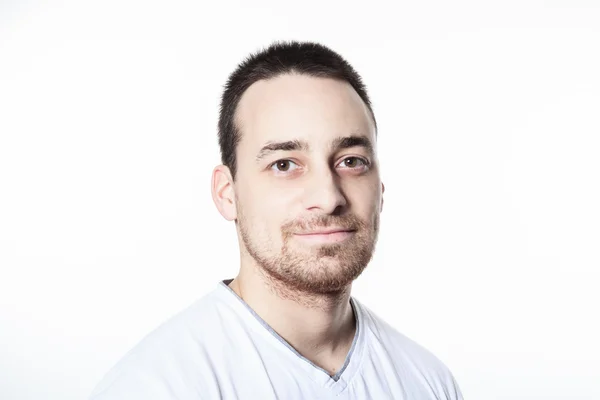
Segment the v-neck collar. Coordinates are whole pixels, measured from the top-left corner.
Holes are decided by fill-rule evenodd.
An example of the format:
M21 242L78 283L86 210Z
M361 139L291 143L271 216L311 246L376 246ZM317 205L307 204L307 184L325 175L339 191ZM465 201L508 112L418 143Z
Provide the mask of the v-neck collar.
M344 390L358 369L363 354L364 320L360 304L352 297L350 297L350 302L356 321L356 328L354 338L344 363L342 367L334 376L330 376L328 372L302 355L295 349L282 337L265 321L240 297L228 285L234 279L227 279L219 282L219 291L226 300L231 304L236 306L240 312L244 312L253 318L248 318L254 321L258 324L257 328L267 337L274 341L277 346L283 346L300 361L299 366L310 375L315 382L320 386L334 392L334 394L338 394ZM232 302L232 299L238 300Z

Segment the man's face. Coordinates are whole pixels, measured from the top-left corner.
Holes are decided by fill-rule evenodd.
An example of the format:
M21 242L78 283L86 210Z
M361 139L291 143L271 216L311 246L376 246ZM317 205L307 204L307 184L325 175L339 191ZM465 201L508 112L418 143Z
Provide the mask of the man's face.
M322 294L340 291L358 277L371 259L377 238L382 200L382 188L375 151L375 128L366 106L351 86L346 82L303 75L284 75L255 83L244 94L237 109L236 123L242 134L237 149L237 173L235 187L238 232L243 257L250 257L268 276L289 289Z

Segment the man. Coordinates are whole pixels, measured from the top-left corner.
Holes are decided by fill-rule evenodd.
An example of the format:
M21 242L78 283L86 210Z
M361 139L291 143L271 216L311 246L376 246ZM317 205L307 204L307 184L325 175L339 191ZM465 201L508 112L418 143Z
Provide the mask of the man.
M220 213L237 227L241 264L238 276L218 283L216 289L151 333L110 371L93 393L91 399L360 399L463 399L451 373L436 357L392 328L351 295L351 285L371 260L377 238L384 191L376 153L376 124L366 89L357 73L341 56L320 44L291 42L275 44L243 61L230 77L223 94L219 122L219 140L223 162L212 171L212 197Z

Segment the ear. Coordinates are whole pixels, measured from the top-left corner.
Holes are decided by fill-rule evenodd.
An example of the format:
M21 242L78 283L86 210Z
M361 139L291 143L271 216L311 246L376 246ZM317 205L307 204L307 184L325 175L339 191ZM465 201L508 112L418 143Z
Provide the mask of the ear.
M214 168L212 175L211 190L213 200L219 212L226 220L231 221L237 219L237 213L235 199L235 194L231 172L227 166L223 165L219 165Z
M380 208L380 214L383 210L384 199L383 195L385 191L385 187L383 183L383 182L381 183L382 189L381 203Z

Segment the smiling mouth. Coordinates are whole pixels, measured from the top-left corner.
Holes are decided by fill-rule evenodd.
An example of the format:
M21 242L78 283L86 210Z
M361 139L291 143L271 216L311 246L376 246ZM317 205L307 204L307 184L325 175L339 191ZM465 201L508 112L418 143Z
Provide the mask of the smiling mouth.
M311 243L336 243L344 241L350 238L355 234L356 230L334 230L330 231L318 231L300 234L295 234L295 236L301 240Z

